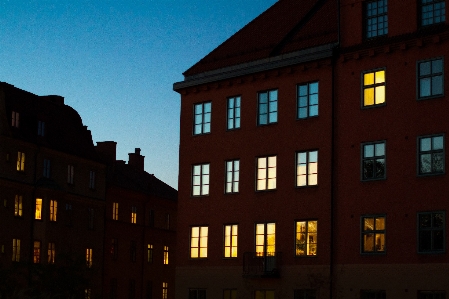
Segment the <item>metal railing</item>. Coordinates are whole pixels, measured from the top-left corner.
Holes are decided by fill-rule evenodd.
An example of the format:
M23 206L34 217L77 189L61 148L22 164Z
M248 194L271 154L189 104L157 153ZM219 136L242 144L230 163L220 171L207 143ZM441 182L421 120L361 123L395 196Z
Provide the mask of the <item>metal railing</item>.
M246 277L275 278L280 277L280 270L282 253L280 252L270 253L266 254L262 254L254 252L245 252L243 255L243 276Z

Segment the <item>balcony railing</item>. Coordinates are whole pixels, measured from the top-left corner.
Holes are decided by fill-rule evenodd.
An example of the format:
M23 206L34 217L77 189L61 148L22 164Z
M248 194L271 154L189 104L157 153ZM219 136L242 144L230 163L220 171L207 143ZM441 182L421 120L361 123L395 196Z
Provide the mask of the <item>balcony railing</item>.
M243 277L266 278L276 278L280 277L280 271L282 252L277 252L265 255L260 255L260 253L250 252L245 252L243 256Z

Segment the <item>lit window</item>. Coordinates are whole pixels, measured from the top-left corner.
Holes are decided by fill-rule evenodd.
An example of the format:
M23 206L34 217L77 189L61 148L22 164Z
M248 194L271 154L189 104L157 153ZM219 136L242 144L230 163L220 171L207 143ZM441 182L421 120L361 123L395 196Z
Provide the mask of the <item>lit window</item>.
M360 294L360 298L363 299L386 299L386 291L384 290L361 290Z
M227 129L230 130L240 128L240 111L241 99L238 95L238 97L234 97L228 98L227 105Z
M223 299L237 299L237 290L235 289L224 289L223 292Z
M167 282L163 282L162 285L162 299L168 299L168 284Z
M269 156L267 157L261 157L257 159L257 183L256 190L267 190L276 189L276 156Z
M18 217L22 217L22 205L23 199L22 195L15 195L14 213L14 216Z
M256 290L255 293L255 299L275 299L275 291L271 290Z
M272 91L260 92L258 95L258 116L257 125L265 125L277 122L277 107L278 95L277 90L270 90Z
M204 289L189 289L189 295L188 299L206 299L206 290Z
M196 227L191 227L191 231L190 252L190 257L193 258L207 258L208 240L208 227L206 226L200 226Z
M163 264L167 265L169 262L169 248L168 246L164 246L164 253L163 251L164 255Z
M421 253L440 253L444 252L445 248L445 212L426 212L422 213L418 213L418 251Z
M256 226L256 239L255 250L257 256L275 256L275 223L257 223Z
M367 107L381 105L385 103L385 87L386 83L385 76L385 71L383 68L382 70L372 71L367 72L363 74L363 107Z
M311 117L318 116L318 82L314 82L312 83L302 84L297 87L298 88L297 92L298 96L297 103L297 118L302 119Z
M42 199L40 198L36 198L35 209L35 219L37 220L41 220L42 218Z
M377 0L373 1L366 1L365 12L365 29L367 38L371 38L388 34L388 27L387 4L387 0Z
M418 299L445 299L446 297L446 291L418 291ZM383 299L385 298L384 296Z
M50 200L50 221L56 221L57 219L57 201L55 200Z
M136 241L132 240L134 241L131 241L130 248L130 259L132 262L136 262L136 252L137 248L136 245Z
M38 136L45 136L45 122L43 121L38 121Z
M226 161L226 173L225 192L228 193L238 193L239 191L239 160L233 160L229 161Z
M209 185L210 169L210 165L208 164L198 164L200 165L195 165L193 166L192 181L192 195L195 196L202 196L209 195Z
M34 241L33 250L33 263L37 263L36 264L40 263L40 259L41 243L41 242L36 240Z
M50 178L51 163L49 159L44 159L43 168L43 177L48 178Z
M212 103L210 102L206 102L208 103L203 103L195 104L194 107L194 135L196 135L210 133L211 129L211 107Z
M131 209L131 223L136 224L137 212L137 208L136 206L132 206Z
M444 173L445 169L444 148L444 135L433 135L435 136L420 137L418 138L419 146L419 174L423 175L432 174L439 174Z
M113 220L118 220L118 213L119 203L117 202L113 202L113 212L112 216Z
M84 298L87 299L91 299L91 289L89 288L87 289L85 289L85 294Z
M12 127L20 128L19 127L19 112L13 111L12 112Z
M224 228L224 257L229 258L236 258L237 256L237 244L238 230L238 226L239 225L236 224L232 225L225 225Z
M19 239L13 239L13 246L12 261L15 262L19 262L20 260L20 246L21 240Z
M17 162L17 171L19 171L23 172L25 169L25 154L26 153L18 151Z
M72 165L68 165L67 179L67 183L69 184L73 184L74 180L74 166Z
M148 263L152 263L153 261L153 244L148 244L147 247L147 261Z
M446 22L445 21L445 0L421 0L421 25L423 26Z
M312 256L317 255L317 220L312 221L296 221L296 237L295 244L296 256Z
M94 214L95 216L94 208L88 208L88 229L93 230L94 228L95 219Z
M112 259L115 260L117 259L118 253L118 239L116 238L112 238L111 245L111 251Z
M55 243L50 242L49 244L48 242L48 253L48 264L54 264L55 262Z
M318 151L313 151L298 152L296 158L296 186L300 187L305 186L317 185L318 181Z
M362 157L362 180L366 180L385 179L386 175L386 170L385 157L386 159L385 150L385 141L378 142L366 143L362 145L363 156Z
M96 175L95 171L92 171L92 169L89 173L89 188L91 189L95 189L95 173Z
M443 58L438 58L436 59L418 62L418 98L421 99L431 98L443 95L443 88L444 90L443 81Z
M86 264L87 268L92 268L93 261L92 256L93 253L92 248L87 248L86 251Z
M385 253L386 249L385 246L386 224L386 217L383 215L379 216L362 216L361 218L362 234L361 238L362 246L362 253Z
M316 290L310 289L298 289L294 290L294 299L316 299Z

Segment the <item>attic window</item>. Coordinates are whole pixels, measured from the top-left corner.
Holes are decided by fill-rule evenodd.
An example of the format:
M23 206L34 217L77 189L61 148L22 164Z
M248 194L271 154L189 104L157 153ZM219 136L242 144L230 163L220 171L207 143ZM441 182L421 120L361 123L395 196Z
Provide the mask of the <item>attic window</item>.
M38 121L38 136L45 136L45 122L42 121Z
M13 111L12 112L12 126L18 128L19 128L19 112Z

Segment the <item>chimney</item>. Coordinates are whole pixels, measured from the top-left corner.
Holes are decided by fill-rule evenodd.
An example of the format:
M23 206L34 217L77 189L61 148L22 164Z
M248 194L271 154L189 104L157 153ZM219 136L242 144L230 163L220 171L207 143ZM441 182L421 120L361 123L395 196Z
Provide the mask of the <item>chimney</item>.
M106 141L102 142L97 142L96 149L97 152L100 158L100 159L108 164L113 164L116 160L116 148L117 142L111 141Z
M144 159L145 157L140 154L141 150L140 148L135 148L135 152L133 153L129 153L129 159L128 164L140 171L144 171Z

